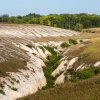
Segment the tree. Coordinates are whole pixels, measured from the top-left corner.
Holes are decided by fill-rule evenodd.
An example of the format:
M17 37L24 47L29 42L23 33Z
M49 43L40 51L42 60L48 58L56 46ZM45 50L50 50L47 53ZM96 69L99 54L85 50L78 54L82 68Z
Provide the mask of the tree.
M83 29L83 25L78 23L75 25L75 26L74 30L79 31L81 31Z

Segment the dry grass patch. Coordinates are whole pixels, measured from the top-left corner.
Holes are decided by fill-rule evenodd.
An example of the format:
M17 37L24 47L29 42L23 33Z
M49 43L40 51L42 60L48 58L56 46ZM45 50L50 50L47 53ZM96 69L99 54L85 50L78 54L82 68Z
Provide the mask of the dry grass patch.
M70 49L73 49L69 52L67 52L69 53L65 55L70 57L68 58L71 59L75 57L79 57L79 60L74 64L74 68L76 65L76 67L84 63L89 64L93 64L97 62L98 61L100 61L100 38L94 38L96 39L92 39L90 43L86 44L84 45L86 46L80 47L79 46L79 45L74 46Z
M62 86L57 87L52 89L47 90L43 90L39 92L34 95L31 95L27 97L20 99L18 100L100 100L100 75L96 76L92 78L86 80L80 81L76 83L67 82Z
M19 69L27 69L25 66L27 65L27 61L15 59L10 59L10 60L0 63L0 77L4 77L8 75L7 74L6 72L18 72Z

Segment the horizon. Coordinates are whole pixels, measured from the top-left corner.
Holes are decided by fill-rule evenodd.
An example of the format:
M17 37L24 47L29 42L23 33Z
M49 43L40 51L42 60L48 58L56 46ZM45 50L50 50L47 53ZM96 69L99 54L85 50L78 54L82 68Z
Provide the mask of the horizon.
M35 1L31 0L27 1L21 0L9 0L9 3L8 0L4 0L0 2L0 15L7 14L11 16L15 16L22 15L20 16L26 15L30 13L34 13L42 15L55 14L78 14L82 13L95 14L100 15L100 1L96 0L95 1L93 0L94 1L88 0L89 1L83 0L85 1L79 0L75 1L71 0L62 0L58 1L56 0L52 1L48 0L41 0L41 1L39 0Z
M10 15L6 13L5 13L1 15L0 16L4 15L8 15L9 17L16 16L14 17L21 16L25 16L29 14L37 14L41 16L47 16L51 14L57 14L55 15L66 14L83 14L94 15L98 15L99 17L100 14L90 13L58 13L60 14L56 13L45 14L43 15L44 14L34 13L35 12L31 13L32 12L29 13L28 13L24 15Z

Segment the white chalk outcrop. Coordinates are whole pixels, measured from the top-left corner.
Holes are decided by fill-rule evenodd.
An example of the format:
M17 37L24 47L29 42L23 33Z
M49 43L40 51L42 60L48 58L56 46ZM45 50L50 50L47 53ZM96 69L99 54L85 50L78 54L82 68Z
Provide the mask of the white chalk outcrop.
M0 93L0 100L14 100L20 97L25 96L29 94L35 93L35 92L39 90L37 89L41 89L44 86L46 85L46 79L43 72L42 66L44 66L44 64L43 60L37 57L32 54L33 53L32 49L29 48L25 46L21 45L18 47L20 47L24 50L27 51L27 55L28 54L30 58L28 62L27 63L26 69L27 68L29 69L25 70L19 69L19 72L13 73L15 72L11 72L7 73L9 74L9 77L4 78L0 78L1 82L2 82L6 83L4 85L4 89L3 89L5 93L5 95L1 95ZM12 85L9 80L11 80L14 82ZM11 79L15 79L15 82L13 80ZM16 82L17 79L18 82ZM17 90L14 90L15 89Z
M65 76L63 72L56 80L55 83L55 85L59 85L63 84L65 80Z
M66 70L66 65L65 64L69 62L67 60L63 60L65 61L62 61L58 67L53 71L51 75L54 77L62 72Z

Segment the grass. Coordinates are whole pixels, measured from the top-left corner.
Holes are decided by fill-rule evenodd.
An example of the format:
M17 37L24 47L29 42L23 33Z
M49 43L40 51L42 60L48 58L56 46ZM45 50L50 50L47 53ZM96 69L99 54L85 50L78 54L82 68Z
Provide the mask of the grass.
M77 45L72 47L72 50L74 50L70 52L66 55L70 57L68 58L71 59L75 57L79 57L79 59L74 65L73 64L74 68L80 65L81 64L85 63L91 65L95 64L97 61L100 61L100 38L99 37L97 38L91 39L91 42L86 44L84 44L86 45L82 47L78 47Z
M22 60L14 59L10 59L10 60L0 63L0 77L5 77L9 75L5 72L18 72L20 68L21 69L28 69L25 67L27 64L27 62Z
M91 39L95 38L100 37L100 31L99 33L100 29L99 27L98 29L94 29L95 31L95 33L87 32L89 33L85 32L80 32L80 34L71 36L59 36L55 38L56 37L50 37L52 36L47 37L35 38L31 41L36 42L43 42L56 41L54 42L62 41L66 41L71 38L76 39ZM92 30L91 28L90 30ZM98 31L97 32L97 30L98 30Z
M89 79L80 81L75 83L70 82L66 82L63 86L60 86L52 89L44 90L41 91L36 93L36 94L28 96L29 97L25 97L21 99L17 99L20 100L100 100L100 75L98 75L94 77Z

